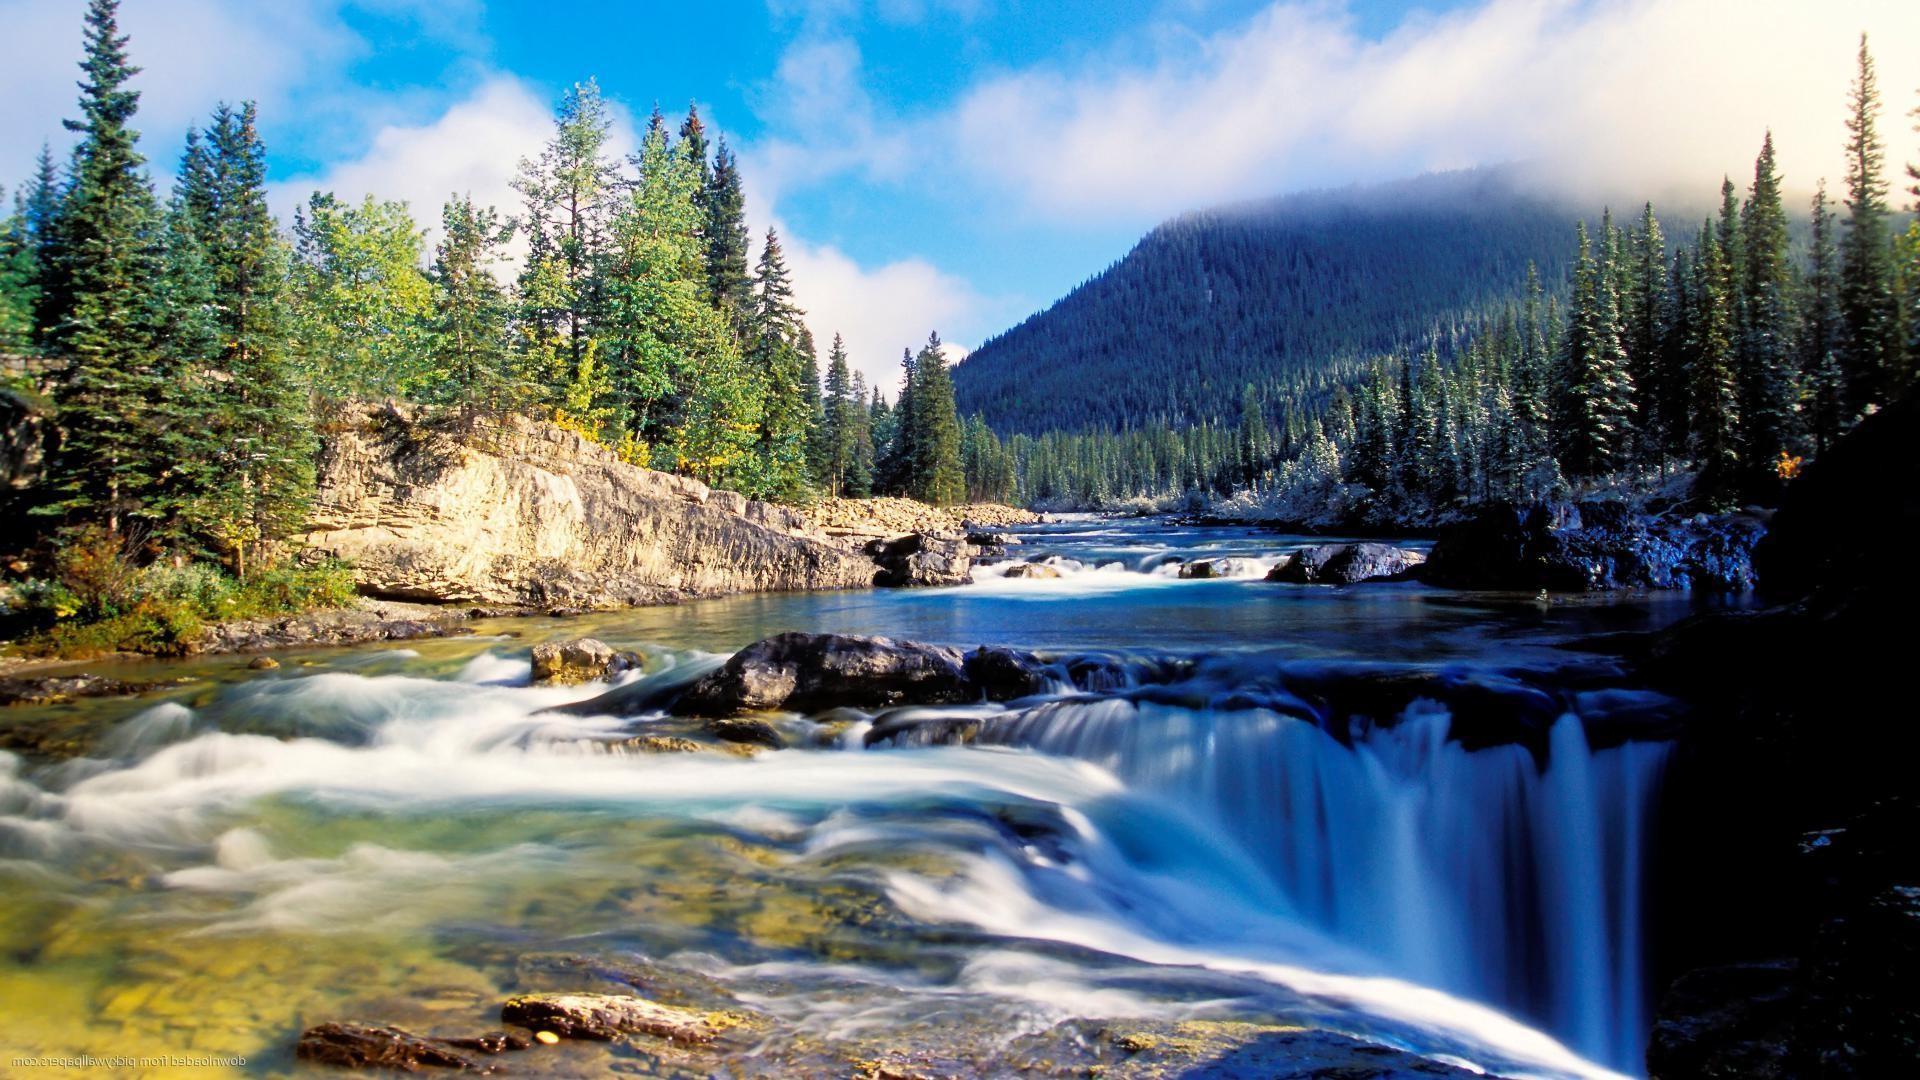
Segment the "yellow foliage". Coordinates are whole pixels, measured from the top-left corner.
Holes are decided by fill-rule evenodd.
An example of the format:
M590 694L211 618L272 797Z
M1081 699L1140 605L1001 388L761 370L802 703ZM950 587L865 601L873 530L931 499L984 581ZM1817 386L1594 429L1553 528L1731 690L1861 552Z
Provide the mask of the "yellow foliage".
M1775 464L1776 473L1781 480L1793 480L1801 474L1803 460L1802 456L1792 455L1783 450Z

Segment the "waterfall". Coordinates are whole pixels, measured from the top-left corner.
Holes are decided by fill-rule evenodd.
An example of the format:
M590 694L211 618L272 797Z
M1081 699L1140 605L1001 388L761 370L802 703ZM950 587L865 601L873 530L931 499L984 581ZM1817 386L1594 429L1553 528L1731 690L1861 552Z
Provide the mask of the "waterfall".
M1343 743L1312 722L1265 708L1196 708L1142 700L1064 699L984 721L977 742L1026 747L1096 763L1135 787L1207 816L1263 865L1299 918L1382 961L1395 974L1500 1006L1554 1032L1594 1059L1637 1071L1648 1021L1642 960L1642 874L1653 804L1669 753L1666 742L1632 742L1594 751L1579 717L1569 711L1551 724L1543 756L1516 744L1469 751L1447 737L1452 717L1440 703L1416 700L1390 725L1364 725Z

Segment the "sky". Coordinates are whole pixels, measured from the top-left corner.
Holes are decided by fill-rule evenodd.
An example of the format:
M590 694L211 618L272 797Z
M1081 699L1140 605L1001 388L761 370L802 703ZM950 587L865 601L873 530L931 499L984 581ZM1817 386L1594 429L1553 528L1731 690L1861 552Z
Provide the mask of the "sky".
M270 150L275 204L284 217L313 190L406 199L424 226L455 191L515 210L509 182L520 159L538 152L564 89L591 76L619 107L621 147L655 105L677 118L693 103L741 156L754 229L778 228L811 326L822 343L843 332L856 365L883 388L895 382L900 351L936 330L961 355L1106 267L1160 220L1219 203L1480 164L1526 162L1535 182L1588 204L1712 196L1722 175L1747 173L1764 132L1773 131L1790 192L1840 177L1846 101L1859 33L1868 31L1879 69L1891 174L1920 156L1920 3L1897 0L1188 0L123 0L121 20L141 73L143 147L164 184L187 128L220 101L257 100ZM72 114L83 0L0 0L0 182L25 177L43 140L66 146L59 120Z

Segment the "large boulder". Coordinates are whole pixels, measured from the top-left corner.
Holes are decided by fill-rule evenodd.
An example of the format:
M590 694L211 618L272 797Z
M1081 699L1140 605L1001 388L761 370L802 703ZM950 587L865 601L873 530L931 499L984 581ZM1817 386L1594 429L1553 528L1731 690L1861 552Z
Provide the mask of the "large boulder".
M1350 584L1365 581L1402 579L1426 560L1421 552L1380 543L1361 542L1309 546L1302 549L1270 570L1265 580L1296 584Z
M533 683L568 685L609 678L642 667L642 662L637 653L616 650L602 641L592 638L580 638L567 641L542 643L533 648L531 658Z
M724 718L747 712L773 710L815 712L842 706L862 709L1009 700L1044 692L1051 684L1049 663L1030 653L993 646L966 653L955 648L876 637L790 632L759 641L735 654L725 664L694 682L672 705L672 711L686 715ZM707 725L708 733L740 741Z
M724 716L745 711L776 710L812 711L843 705L864 708L903 704L956 703L975 699L976 693L965 673L963 654L958 649L873 637L792 632L762 640L733 655L721 668L697 681L677 703L677 710L696 715Z
M461 414L407 406L349 406L327 422L305 547L352 563L360 588L371 595L445 603L580 608L605 608L735 592L852 588L872 585L873 562L814 529L804 516L696 481L639 467L574 432L519 417L465 421Z
M683 1044L706 1044L737 1021L730 1014L705 1012L665 1005L631 995L591 993L540 993L515 996L502 1005L501 1022L566 1038L611 1041L626 1035L646 1035Z
M888 587L943 586L971 584L972 552L963 537L915 533L899 538L873 540L863 549L881 567L873 579L872 584Z
M1444 530L1422 572L1423 581L1456 588L1571 591L1686 588L1743 592L1755 584L1751 552L1766 530L1765 522L1754 514L1700 515L1684 518L1650 518L1615 500L1577 503L1521 504L1498 502L1482 507L1471 520Z
M1251 559L1236 557L1223 557L1211 559L1195 560L1181 565L1178 576L1183 579L1213 579L1251 576L1257 569L1257 564Z

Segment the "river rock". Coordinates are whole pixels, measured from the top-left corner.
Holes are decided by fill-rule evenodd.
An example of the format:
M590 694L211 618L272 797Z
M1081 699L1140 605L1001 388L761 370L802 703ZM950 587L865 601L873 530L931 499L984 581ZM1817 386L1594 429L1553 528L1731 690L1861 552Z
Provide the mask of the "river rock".
M1275 566L1266 576L1267 581L1301 584L1349 584L1366 581L1403 579L1427 559L1421 552L1376 542L1315 545L1304 548Z
M1044 564L1022 562L1008 566L1003 576L1010 579L1057 579L1061 576L1057 568Z
M152 689L155 683L129 681L85 673L71 675L51 676L18 676L0 677L0 706L60 704L82 698L138 695Z
M972 522L967 522L962 527L966 529L965 538L967 543L975 547L986 549L1001 549L1022 544L1021 538L1013 533L980 529Z
M713 1014L668 1006L634 996L592 993L542 993L516 996L501 1006L501 1022L568 1038L611 1041L624 1035L643 1034L682 1044L701 1044L710 1042L730 1025L727 1014Z
M903 537L874 540L863 549L881 567L871 583L887 587L943 586L971 584L971 553L963 538L921 533L915 533Z
M355 1070L389 1070L414 1073L426 1066L473 1072L489 1072L493 1070L458 1052L444 1041L424 1038L394 1027L376 1027L352 1023L329 1022L309 1028L302 1032L295 1046L295 1057L302 1061Z
M685 478L636 467L576 433L520 417L466 420L456 413L401 406L349 405L326 424L306 548L351 562L362 591L381 596L448 603L601 608L734 592L851 588L871 585L874 563L814 529L804 516Z
M1683 518L1650 518L1615 500L1577 503L1535 504L1495 503L1481 508L1472 519L1443 531L1422 574L1423 581L1448 587L1567 591L1685 588L1741 592L1755 585L1752 552L1767 526L1756 514L1699 515Z
M983 646L966 655L962 669L970 684L988 701L1004 701L1026 697L1045 692L1051 686L1043 665L1031 654L1002 647Z
M792 632L764 639L735 654L720 669L700 679L676 702L676 710L694 715L721 716L759 710L815 711L835 706L867 708L903 704L955 703L973 700L977 692L965 673L964 658L958 649L873 637Z
M1183 579L1208 579L1242 577L1251 575L1258 567L1252 559L1234 557L1219 558L1189 561L1179 568L1179 577Z
M643 666L637 653L618 651L600 640L592 638L580 638L567 641L543 643L534 647L531 654L532 680L535 684L569 685L608 678Z

